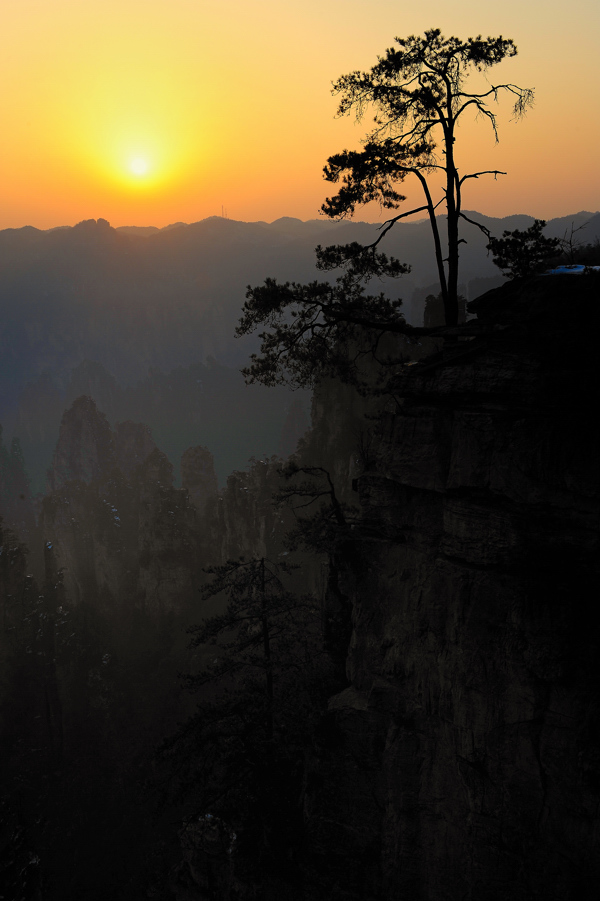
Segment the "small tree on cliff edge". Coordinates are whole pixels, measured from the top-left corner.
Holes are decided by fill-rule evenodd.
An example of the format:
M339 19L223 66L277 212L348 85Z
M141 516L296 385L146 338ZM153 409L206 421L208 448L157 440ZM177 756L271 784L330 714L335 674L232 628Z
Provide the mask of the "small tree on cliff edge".
M406 198L397 189L408 176L415 176L423 189L425 204L392 217L384 224L377 240L366 248L354 243L317 249L317 268L326 271L341 267L346 271L334 286L324 282L279 285L274 279L267 279L264 286L249 288L237 335L247 334L262 324L271 328L271 333L263 333L262 357L253 354L252 363L244 372L247 380L273 384L283 381L282 370L288 368L297 384L309 384L320 372L339 370L343 378L348 367L331 349L367 330L369 347L374 348L383 333L424 334L428 331L411 328L399 313L400 301L391 301L383 295L365 295L361 285L373 275L396 277L410 271L410 267L375 251L380 241L398 220L426 210L432 230L446 326L456 326L458 314L459 223L461 218L479 227L490 240L489 231L462 213L462 191L466 180L489 174L505 174L493 169L459 175L454 149L457 125L469 111L487 118L497 139L496 115L488 105L503 93L513 96L515 118L521 116L533 100L533 91L510 83L495 84L478 93L465 90L466 78L473 69L481 73L518 52L513 41L502 38L444 38L438 28L425 32L423 37L396 38L399 49L391 48L369 72L353 72L334 83L333 92L340 95L339 116L354 112L360 121L368 109L375 108L375 128L368 134L362 151L344 151L329 158L324 170L327 181L342 184L337 194L326 201L321 210L332 219L352 215L356 206L377 200L384 209L397 209ZM434 201L427 177L441 171L445 185L441 199ZM435 213L441 205L447 212L447 234L445 252ZM286 319L291 310L292 323Z
M552 260L556 258L561 249L561 240L556 238L548 238L543 235L543 230L546 225L546 220L537 220L526 230L504 231L502 238L490 238L487 248L492 252L494 264L506 271L502 274L509 279L524 278L544 270Z

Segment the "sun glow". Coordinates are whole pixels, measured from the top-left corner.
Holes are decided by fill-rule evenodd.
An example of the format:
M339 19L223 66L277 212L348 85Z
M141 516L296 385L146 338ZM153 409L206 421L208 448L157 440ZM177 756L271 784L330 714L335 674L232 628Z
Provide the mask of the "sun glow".
M133 174L137 176L143 176L147 174L149 169L148 163L145 159L137 157L133 159L130 163L130 169Z
M408 4L399 22L397 0L378 0L378 16L340 16L341 3L319 4L317 0L203 3L192 0L107 0L82 4L80 0L7 0L2 5L0 44L0 92L2 198L0 228L34 225L43 229L100 215L115 224L165 225L178 220L193 221L218 213L224 203L233 219L269 220L284 216L314 218L333 187L322 182L322 168L328 157L345 147L358 149L369 124L335 116L337 101L329 92L330 82L353 70L369 69L396 35L420 34L425 27L439 26L446 35L466 36L477 30L498 34L497 10L468 0L461 4ZM586 114L597 103L593 91L597 81L596 27L581 28L582 15L587 24L598 22L599 2L580 0L578 17L565 4L557 5L556 15L540 19L541 0L533 0L524 16L522 0L504 0L501 26L519 45L519 57L504 63L498 78L536 89L536 108L518 125L509 123L510 103L500 104L500 143L496 146L489 129L469 118L458 141L459 163L465 172L493 169L509 172L507 176L470 181L467 205L496 216L518 211L548 218L581 209L597 210L600 198L596 148L600 140L600 120ZM572 155L572 137L586 122L586 139L578 146L577 166L561 167L560 161ZM421 204L420 184L407 181L405 211ZM357 217L378 220L383 213L377 206L357 209ZM567 82L552 61L560 56L570 74ZM369 11L369 0L353 0L353 8ZM556 108L565 117L562 129L556 129ZM570 84L583 86L575 97Z

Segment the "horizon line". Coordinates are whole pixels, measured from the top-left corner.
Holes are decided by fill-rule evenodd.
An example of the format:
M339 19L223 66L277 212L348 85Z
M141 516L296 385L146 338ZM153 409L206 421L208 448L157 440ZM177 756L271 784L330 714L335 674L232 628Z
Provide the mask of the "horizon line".
M116 231L134 229L141 232L145 231L155 233L181 228L185 228L200 224L207 221L216 220L244 225L261 225L270 226L289 221L304 225L315 224L326 226L338 226L344 224L382 226L386 224L385 222L346 218L338 219L313 218L304 220L293 216L281 216L269 222L265 220L239 220L226 216L214 214L192 222L177 221L163 226L130 224L117 226L112 226L108 220L102 217L85 219L80 220L72 225L61 225L42 228L28 224L21 226L5 226L0 231L20 231L26 229L31 229L44 233L75 228L84 225L94 223L95 226L105 222L111 230ZM533 219L540 218L528 213L513 213L501 217L489 215L478 210L465 210L464 212L499 221L517 217L523 217ZM600 210L593 211L587 210L581 210L553 217L545 221L549 223L555 220L566 219L587 215L593 217L600 214ZM409 225L416 225L429 221L429 216L408 220L404 220L396 224ZM436 218L442 219L447 218L445 214L439 214Z

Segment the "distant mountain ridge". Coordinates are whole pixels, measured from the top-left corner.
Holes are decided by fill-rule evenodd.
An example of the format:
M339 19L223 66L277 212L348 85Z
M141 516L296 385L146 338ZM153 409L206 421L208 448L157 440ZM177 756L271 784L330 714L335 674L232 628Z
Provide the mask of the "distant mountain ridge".
M129 226L113 229L105 219L83 221L74 226L44 231L31 227L0 230L0 313L4 325L0 336L0 417L3 393L12 393L41 372L72 369L85 360L98 361L121 382L131 383L145 376L150 368L168 369L203 362L211 355L221 364L239 368L257 346L256 338L233 338L248 285L261 285L266 277L303 282L325 277L315 269L314 249L317 244L372 243L379 235L377 224L319 219L304 221L285 216L273 222L242 222L215 216L191 224L177 223L162 228ZM409 276L374 288L403 299L406 319L416 325L422 322L424 294L437 288L432 236L427 219L413 222L400 221L383 240L380 247L413 267ZM500 274L485 249L486 237L474 226L464 222L460 280L469 300L498 282ZM583 211L549 221L546 233L560 237L585 224L576 236L587 243L600 239L600 214ZM518 215L495 219L470 210L466 213L499 237L505 229L526 228L534 217Z
M113 229L105 219L82 221L76 225L43 231L32 227L0 230L0 313L3 325L0 341L0 396L7 383L22 384L44 371L71 368L86 360L97 360L120 381L131 382L145 376L150 367L164 369L201 362L212 356L224 365L240 367L256 347L256 339L234 340L234 332L248 285L261 284L266 277L303 282L325 277L315 269L314 249L317 244L372 243L378 236L378 225L361 222L281 218L273 222L243 222L215 216L191 224L174 223L164 228L125 226ZM400 221L383 240L380 247L413 267L408 277L375 288L403 298L406 319L420 325L424 290L435 290L437 281L431 233L427 219L413 222ZM464 221L460 279L469 300L486 288L470 282L500 278L485 247L486 239L479 229ZM546 233L560 237L584 225L576 237L587 243L600 239L600 213L580 212L549 221ZM526 228L534 218L520 214L497 219L467 210L467 214L499 237L505 229Z
M340 226L339 222L326 219L316 219L302 220L295 217L284 216L270 222L263 220L247 221L214 215L191 223L179 221L161 227L128 225L115 227L115 231L136 236L145 237L183 227L187 228L219 220L250 226L261 226L271 229L298 233L303 227L330 228ZM565 231L569 231L572 224L577 228L588 222L596 237L600 222L592 223L593 218L600 216L600 210L594 212L583 210L578 212L548 220L546 231L549 236L563 237ZM512 214L506 217L491 217L476 211L467 211L466 215L473 217L488 227L492 224L499 236L502 230L528 227L536 217L526 214ZM428 218L401 222L402 227L413 227L428 223ZM63 225L44 230L28 226L22 228L38 231L50 232L78 227ZM372 223L353 221L355 225L377 226ZM101 219L97 220L89 219L77 224L81 225L87 222L107 222ZM22 231L23 229L9 229L0 230L1 231Z
M193 444L209 445L222 478L226 464L240 466L250 453L276 452L290 400L261 388L246 393L238 371L258 347L258 337L234 338L248 285L261 285L267 277L300 282L336 277L316 270L314 249L317 244L372 243L379 233L377 224L283 217L273 222L245 222L214 216L191 224L175 223L163 228L128 226L113 228L103 218L43 231L30 226L0 231L0 422L8 432L21 438L28 462L37 459L40 473L56 436L62 410L82 372L97 363L102 374L95 389L84 387L79 393L92 395L104 413L136 419L136 407L143 407L148 426L180 435L172 450L160 430L155 436L172 455ZM425 296L438 290L429 220L399 223L380 244L382 249L413 266L410 275L385 284L372 282L369 290L403 298L407 321L422 325ZM486 238L476 227L464 222L465 244L461 245L461 290L470 300L503 281L485 248ZM585 224L576 237L587 243L600 239L600 213L581 212L549 221L546 233L561 237ZM532 224L533 216L517 215L496 219L474 212L466 212L496 235ZM246 449L234 456L233 426L227 416L263 423ZM169 411L180 408L168 398L189 397L194 409L179 411L176 425Z
M105 219L85 220L74 226L62 226L44 231L31 226L0 231L0 284L6 269L51 260L66 260L75 252L89 261L89 252L94 245L102 248L106 263L110 263L116 276L126 256L129 270L136 266L161 274L178 272L184 278L204 272L212 275L222 266L221 275L229 285L234 281L243 288L249 283L260 283L267 275L283 279L306 280L315 277L314 248L316 243L372 242L378 235L378 225L359 221L314 219L305 221L291 217L282 217L270 223L264 221L246 222L214 216L191 223L176 222L161 228L153 226L120 226L113 229ZM411 275L401 281L403 298L410 305L411 291L436 280L431 235L427 219L399 222L382 242L382 247L413 267ZM461 246L461 281L466 284L473 279L499 275L485 249L486 238L478 228L464 221L461 227L466 243ZM577 239L586 243L600 240L600 212L580 211L549 220L545 231L549 236L563 237L578 228ZM496 236L507 230L527 228L534 220L533 216L517 214L501 218L490 217L476 211L465 211L466 215L478 222ZM442 230L444 217L439 217Z

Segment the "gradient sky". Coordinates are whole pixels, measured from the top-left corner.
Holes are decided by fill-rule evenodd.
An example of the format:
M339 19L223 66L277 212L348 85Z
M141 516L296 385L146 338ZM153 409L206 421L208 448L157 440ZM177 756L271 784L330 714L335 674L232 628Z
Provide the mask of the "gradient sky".
M230 219L271 221L283 215L314 219L331 188L321 178L326 157L347 147L359 147L365 128L349 119L336 119L330 82L350 70L370 68L394 39L436 27L462 38L503 34L516 42L520 55L491 70L489 80L536 88L536 104L523 121L511 123L509 99L499 105L500 142L497 146L485 121L463 125L456 145L461 171L492 168L509 171L502 179L472 180L463 205L496 217L521 212L544 218L600 208L599 146L600 6L596 0L506 0L502 3L383 0L2 0L0 19L0 228L34 225L41 229L103 216L114 225L164 225L177 221L193 222L225 210ZM378 221L380 211L375 207L361 211L357 218ZM406 184L404 190L417 206L422 198Z

